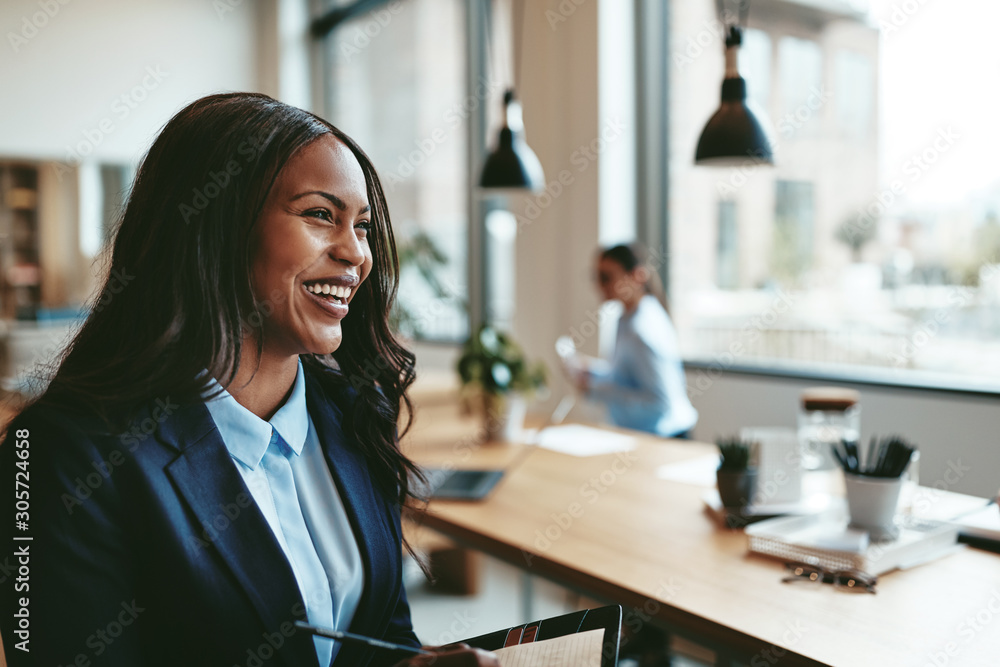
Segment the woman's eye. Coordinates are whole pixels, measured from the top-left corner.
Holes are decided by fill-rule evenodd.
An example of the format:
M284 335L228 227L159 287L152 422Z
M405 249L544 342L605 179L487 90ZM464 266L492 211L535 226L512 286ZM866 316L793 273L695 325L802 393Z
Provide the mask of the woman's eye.
M360 230L367 234L372 229L372 225L371 221L361 221L355 224L355 229Z
M315 209L313 210L307 211L305 215L312 217L316 217L328 221L332 221L332 216L327 209Z

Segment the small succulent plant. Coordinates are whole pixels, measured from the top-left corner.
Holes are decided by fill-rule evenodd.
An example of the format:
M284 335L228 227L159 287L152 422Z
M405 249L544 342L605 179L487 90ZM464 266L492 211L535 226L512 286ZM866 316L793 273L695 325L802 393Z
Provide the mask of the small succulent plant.
M753 443L737 438L724 438L716 441L716 444L720 452L721 458L719 470L730 471L744 471L751 467L751 449Z

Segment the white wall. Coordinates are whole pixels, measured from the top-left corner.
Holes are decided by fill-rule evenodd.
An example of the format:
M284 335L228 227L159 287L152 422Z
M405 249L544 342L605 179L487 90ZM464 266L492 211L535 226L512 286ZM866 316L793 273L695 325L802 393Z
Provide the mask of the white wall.
M919 475L921 485L976 495L993 497L1000 486L1000 398L918 389L894 388L724 373L718 375L707 371L688 369L687 378L692 402L701 415L694 433L696 439L711 442L718 436L736 435L743 426L778 426L795 427L800 393L803 388L821 385L849 386L861 392L862 441L867 443L872 434L883 435L898 434L918 445L921 452Z
M3 83L3 120L0 124L0 152L1 156L78 162L81 158L134 163L149 145L159 128L183 105L203 95L224 90L257 90L258 85L256 52L258 3L251 0L104 0L61 4L56 0L44 3L58 9L49 18L36 0L6 0L0 4L0 32L4 37L0 52L0 79Z

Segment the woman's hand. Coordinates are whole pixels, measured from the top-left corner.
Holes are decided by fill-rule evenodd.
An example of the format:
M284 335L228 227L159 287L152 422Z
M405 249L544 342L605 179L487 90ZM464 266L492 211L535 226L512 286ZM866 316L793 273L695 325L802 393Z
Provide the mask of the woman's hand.
M582 394L586 394L588 392L590 381L590 372L589 365L584 361L583 361L573 377L573 380L576 387Z
M395 667L428 667L432 665L436 667L499 667L499 661L493 653L477 648L472 648L462 642L441 647L423 647L427 650L433 651L432 655L421 655L396 663Z

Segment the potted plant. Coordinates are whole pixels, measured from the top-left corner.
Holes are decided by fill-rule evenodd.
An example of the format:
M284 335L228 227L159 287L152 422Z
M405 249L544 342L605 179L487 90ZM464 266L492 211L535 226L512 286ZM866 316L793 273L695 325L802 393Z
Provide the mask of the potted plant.
M753 453L753 443L736 438L716 440L721 457L720 464L717 473L718 489L723 506L727 508L742 508L750 504L750 500L755 490L757 478L757 468L755 464Z
M464 344L457 367L465 392L481 399L487 440L499 440L512 441L517 439L522 429L526 408L525 397L545 386L545 366L540 362L529 366L519 345L506 334L484 323Z

